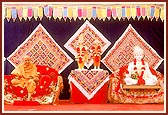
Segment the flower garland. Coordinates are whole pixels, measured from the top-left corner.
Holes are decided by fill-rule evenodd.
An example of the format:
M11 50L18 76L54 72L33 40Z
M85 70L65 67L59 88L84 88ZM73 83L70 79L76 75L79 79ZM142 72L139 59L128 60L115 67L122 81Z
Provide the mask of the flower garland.
M139 75L137 71L136 62L136 58L134 61L134 70L136 71L135 74L138 75L138 80L137 84L145 84L145 80L142 78L144 74L145 68L145 66L144 68L145 63L143 59L141 60L143 67L141 69L141 74Z

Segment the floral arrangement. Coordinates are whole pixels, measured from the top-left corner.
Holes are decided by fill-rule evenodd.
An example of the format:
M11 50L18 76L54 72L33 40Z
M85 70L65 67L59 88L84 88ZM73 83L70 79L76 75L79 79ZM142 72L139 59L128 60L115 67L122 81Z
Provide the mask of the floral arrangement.
M138 79L139 76L138 73L133 73L135 74L131 74L131 78L134 79Z

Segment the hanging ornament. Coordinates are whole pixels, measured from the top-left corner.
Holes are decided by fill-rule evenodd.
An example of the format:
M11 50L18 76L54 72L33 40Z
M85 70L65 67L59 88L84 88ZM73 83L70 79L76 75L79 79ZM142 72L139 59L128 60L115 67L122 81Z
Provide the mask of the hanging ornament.
M17 12L16 7L12 7L12 18L14 23L17 17Z
M53 17L56 21L57 17L57 7L55 6L53 6Z
M26 22L27 19L28 11L27 7L23 7L23 17Z
M21 21L23 17L23 11L22 7L17 7L17 12L19 20Z
M48 15L49 19L50 20L53 14L53 9L50 5L49 7L49 11Z
M97 16L96 13L96 7L94 7L96 6L92 7L92 18L95 20Z
M87 7L85 5L83 8L83 16L82 16L84 20L87 18L87 12L88 14L87 9Z
M78 15L77 8L75 5L73 8L73 18L75 22L76 20Z
M12 15L11 10L11 8L9 7L7 7L6 12L6 18L9 23L9 21L11 17L11 13Z
M114 20L116 20L117 14L116 6L112 6L112 16Z
M63 11L62 7L58 7L57 14L57 15L60 22L63 15Z
M107 19L110 20L111 18L111 12L112 12L110 7L107 7Z
M80 21L82 19L83 11L82 13L82 8L80 7L78 7L78 17Z
M43 15L43 8L44 7L40 6L38 8L38 16L40 20L42 19Z
M33 12L35 20L37 21L38 15L38 7L33 7Z
M73 14L73 10L72 7L68 7L67 10L68 14L67 12L68 17L70 20L71 22Z
M29 21L30 21L33 15L33 12L32 7L29 7L28 10L28 17Z
M66 21L68 14L68 12L67 7L64 7L63 10L63 17L64 21Z

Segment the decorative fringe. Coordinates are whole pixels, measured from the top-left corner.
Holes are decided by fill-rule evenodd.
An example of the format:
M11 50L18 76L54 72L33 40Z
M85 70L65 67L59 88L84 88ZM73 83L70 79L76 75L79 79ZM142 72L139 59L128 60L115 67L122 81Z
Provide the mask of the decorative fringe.
M93 5L87 4L80 5L72 4L74 5L68 4L61 4L57 5L47 4L35 4L37 5L32 4L28 4L24 5L20 4L16 4L12 5L13 4L4 4L3 8L5 13L4 18L5 18L9 21L12 17L13 21L18 17L21 22L22 18L26 19L24 20L31 20L32 17L34 17L36 21L39 16L40 20L45 16L50 20L52 16L55 20L57 17L60 21L62 18L66 20L69 18L71 20L72 19L76 20L78 18L80 21L83 17L84 21L87 17L90 20L92 18L95 20L97 18L100 20L104 20L107 18L109 21L112 17L115 21L118 17L119 20L123 19L124 21L127 17L128 21L132 16L133 19L138 18L138 20L139 20L141 16L144 20L146 16L147 18L148 19L153 20L154 18L157 20L160 18L163 22L164 18L164 12L165 7L163 3L161 4L124 4L107 4L99 4L101 3Z

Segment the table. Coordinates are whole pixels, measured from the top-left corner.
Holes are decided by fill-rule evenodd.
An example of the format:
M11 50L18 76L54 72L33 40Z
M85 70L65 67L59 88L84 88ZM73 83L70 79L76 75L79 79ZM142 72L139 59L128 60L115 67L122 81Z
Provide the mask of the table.
M71 99L70 97L71 102L76 103L106 103L107 101L108 90L109 72L107 70L99 69L93 69L89 70L85 69L80 70L78 69L74 69L76 70L72 70L68 77L71 91Z

